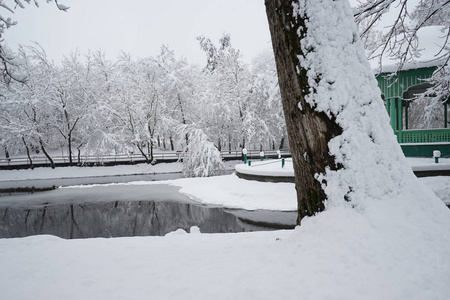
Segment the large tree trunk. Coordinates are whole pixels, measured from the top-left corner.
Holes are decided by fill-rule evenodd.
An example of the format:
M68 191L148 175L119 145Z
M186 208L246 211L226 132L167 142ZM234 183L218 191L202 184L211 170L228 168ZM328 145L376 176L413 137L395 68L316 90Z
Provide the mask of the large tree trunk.
M312 106L305 101L305 96L311 91L306 74L307 70L302 67L298 57L303 55L300 43L301 38L308 35L305 24L308 17L298 18L294 17L292 0L265 0L266 9L272 40L278 75L283 108L286 121L288 136L294 167L298 206L298 225L303 217L312 215L323 210L326 196L319 182L314 175L324 173L327 166L332 168L336 165L333 157L329 155L328 142L333 137L342 133L342 129L338 125L333 118L329 118L325 113L316 111Z

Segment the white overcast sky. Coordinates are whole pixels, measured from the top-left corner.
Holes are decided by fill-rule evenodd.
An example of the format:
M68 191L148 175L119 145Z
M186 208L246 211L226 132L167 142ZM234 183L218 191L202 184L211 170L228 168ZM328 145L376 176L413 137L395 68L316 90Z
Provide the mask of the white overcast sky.
M89 50L103 50L109 59L116 59L121 51L131 54L133 58L140 57L157 56L163 43L173 50L177 57L185 57L188 61L203 66L207 60L195 37L202 35L211 39L216 45L224 32L231 34L231 41L234 48L239 49L245 62L250 63L253 57L271 48L270 35L265 10L264 0L59 0L60 3L70 7L67 12L58 10L54 2L48 3L44 0L38 0L40 7L25 3L25 9L16 7L14 15L0 8L0 12L3 17L10 17L19 23L5 31L4 37L7 45L15 51L19 44L30 45L34 42L38 42L46 52L49 58L59 64L64 54L68 55L77 50L83 55ZM355 6L358 0L350 0ZM5 0L11 5L15 1Z
M209 37L216 45L223 32L231 34L232 45L241 51L244 61L249 62L257 54L267 49L271 49L270 36L263 0L59 0L60 3L70 7L67 12L59 11L53 3L48 3L44 0L39 0L40 8L25 3L26 9L15 8L15 13L10 15L13 20L17 20L18 24L5 31L5 43L15 51L18 44L29 45L34 41L42 46L50 59L60 63L63 55L67 55L78 49L82 55L89 50L103 50L109 59L116 59L121 50L135 57L157 56L162 44L168 45L178 57L182 56L187 58L189 62L201 65L205 64L205 57L195 37L202 35ZM2 14L7 15L3 9Z

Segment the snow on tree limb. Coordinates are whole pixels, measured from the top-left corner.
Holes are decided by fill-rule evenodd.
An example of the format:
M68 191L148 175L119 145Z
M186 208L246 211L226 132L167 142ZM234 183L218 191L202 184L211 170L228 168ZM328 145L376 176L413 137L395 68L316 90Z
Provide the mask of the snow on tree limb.
M2 73L2 78L3 82L8 83L12 80L21 82L25 82L27 78L22 78L15 76L11 70L15 67L9 63L9 59L5 56L5 52L3 42L3 35L5 30L18 23L10 18L5 18L0 15L0 73ZM14 14L14 10L7 4L8 0L0 0L0 7ZM66 11L70 8L62 4L59 4L57 0L54 1L58 9L64 11ZM14 0L14 3L19 7L23 9L26 7L20 0ZM38 0L33 0L34 4L39 8L39 4ZM24 0L30 5L31 0ZM48 2L52 2L54 0L46 0L48 4Z
M441 26L446 28L446 34L439 50L435 53L436 57L445 57L447 61L450 56L450 51L448 46L450 34L450 20L448 17L450 13L450 0L444 0L423 1L417 2L408 0L380 0L376 1L364 1L355 9L354 14L360 29L361 34L364 39L374 31L374 27L378 24L380 20L389 10L397 15L387 27L382 29L383 33L382 37L378 39L377 45L373 44L368 50L369 56L378 59L380 67L382 66L382 60L385 56L397 60L397 70L402 69L405 64L417 55L422 49L417 49L418 37L418 33L423 27L432 26Z

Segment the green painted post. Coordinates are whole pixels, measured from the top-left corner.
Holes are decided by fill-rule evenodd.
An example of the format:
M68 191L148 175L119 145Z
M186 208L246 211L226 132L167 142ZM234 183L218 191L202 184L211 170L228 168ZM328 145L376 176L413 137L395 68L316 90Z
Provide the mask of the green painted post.
M285 163L285 159L283 157L281 161L282 161L282 168L284 168Z
M247 164L247 150L245 147L242 151L244 158L244 164Z
M251 166L251 161L249 159L248 163L248 166Z
M396 132L396 123L395 102L395 98L391 98L389 99L390 105L389 104L390 110L390 114L389 112L390 117L390 121L392 129Z
M403 125L403 111L402 104L403 100L400 98L398 98L397 101L397 110L398 132L398 140L401 144L403 141L402 137Z
M450 97L444 104L444 128L448 128L448 104L450 100Z
M410 103L408 100L405 105L405 129L408 130L409 126L409 121L408 112Z
M389 116L390 114L390 99L388 98L385 99L386 109Z

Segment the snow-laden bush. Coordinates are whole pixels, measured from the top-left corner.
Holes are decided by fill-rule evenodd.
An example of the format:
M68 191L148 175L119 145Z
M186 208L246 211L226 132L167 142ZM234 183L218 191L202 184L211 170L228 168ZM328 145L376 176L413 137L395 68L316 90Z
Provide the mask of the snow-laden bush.
M183 167L182 172L185 177L207 177L217 175L224 170L224 165L221 156L220 151L215 147L213 143L209 141L205 133L200 129L193 129L188 131L188 144L184 149L180 157L183 162Z

